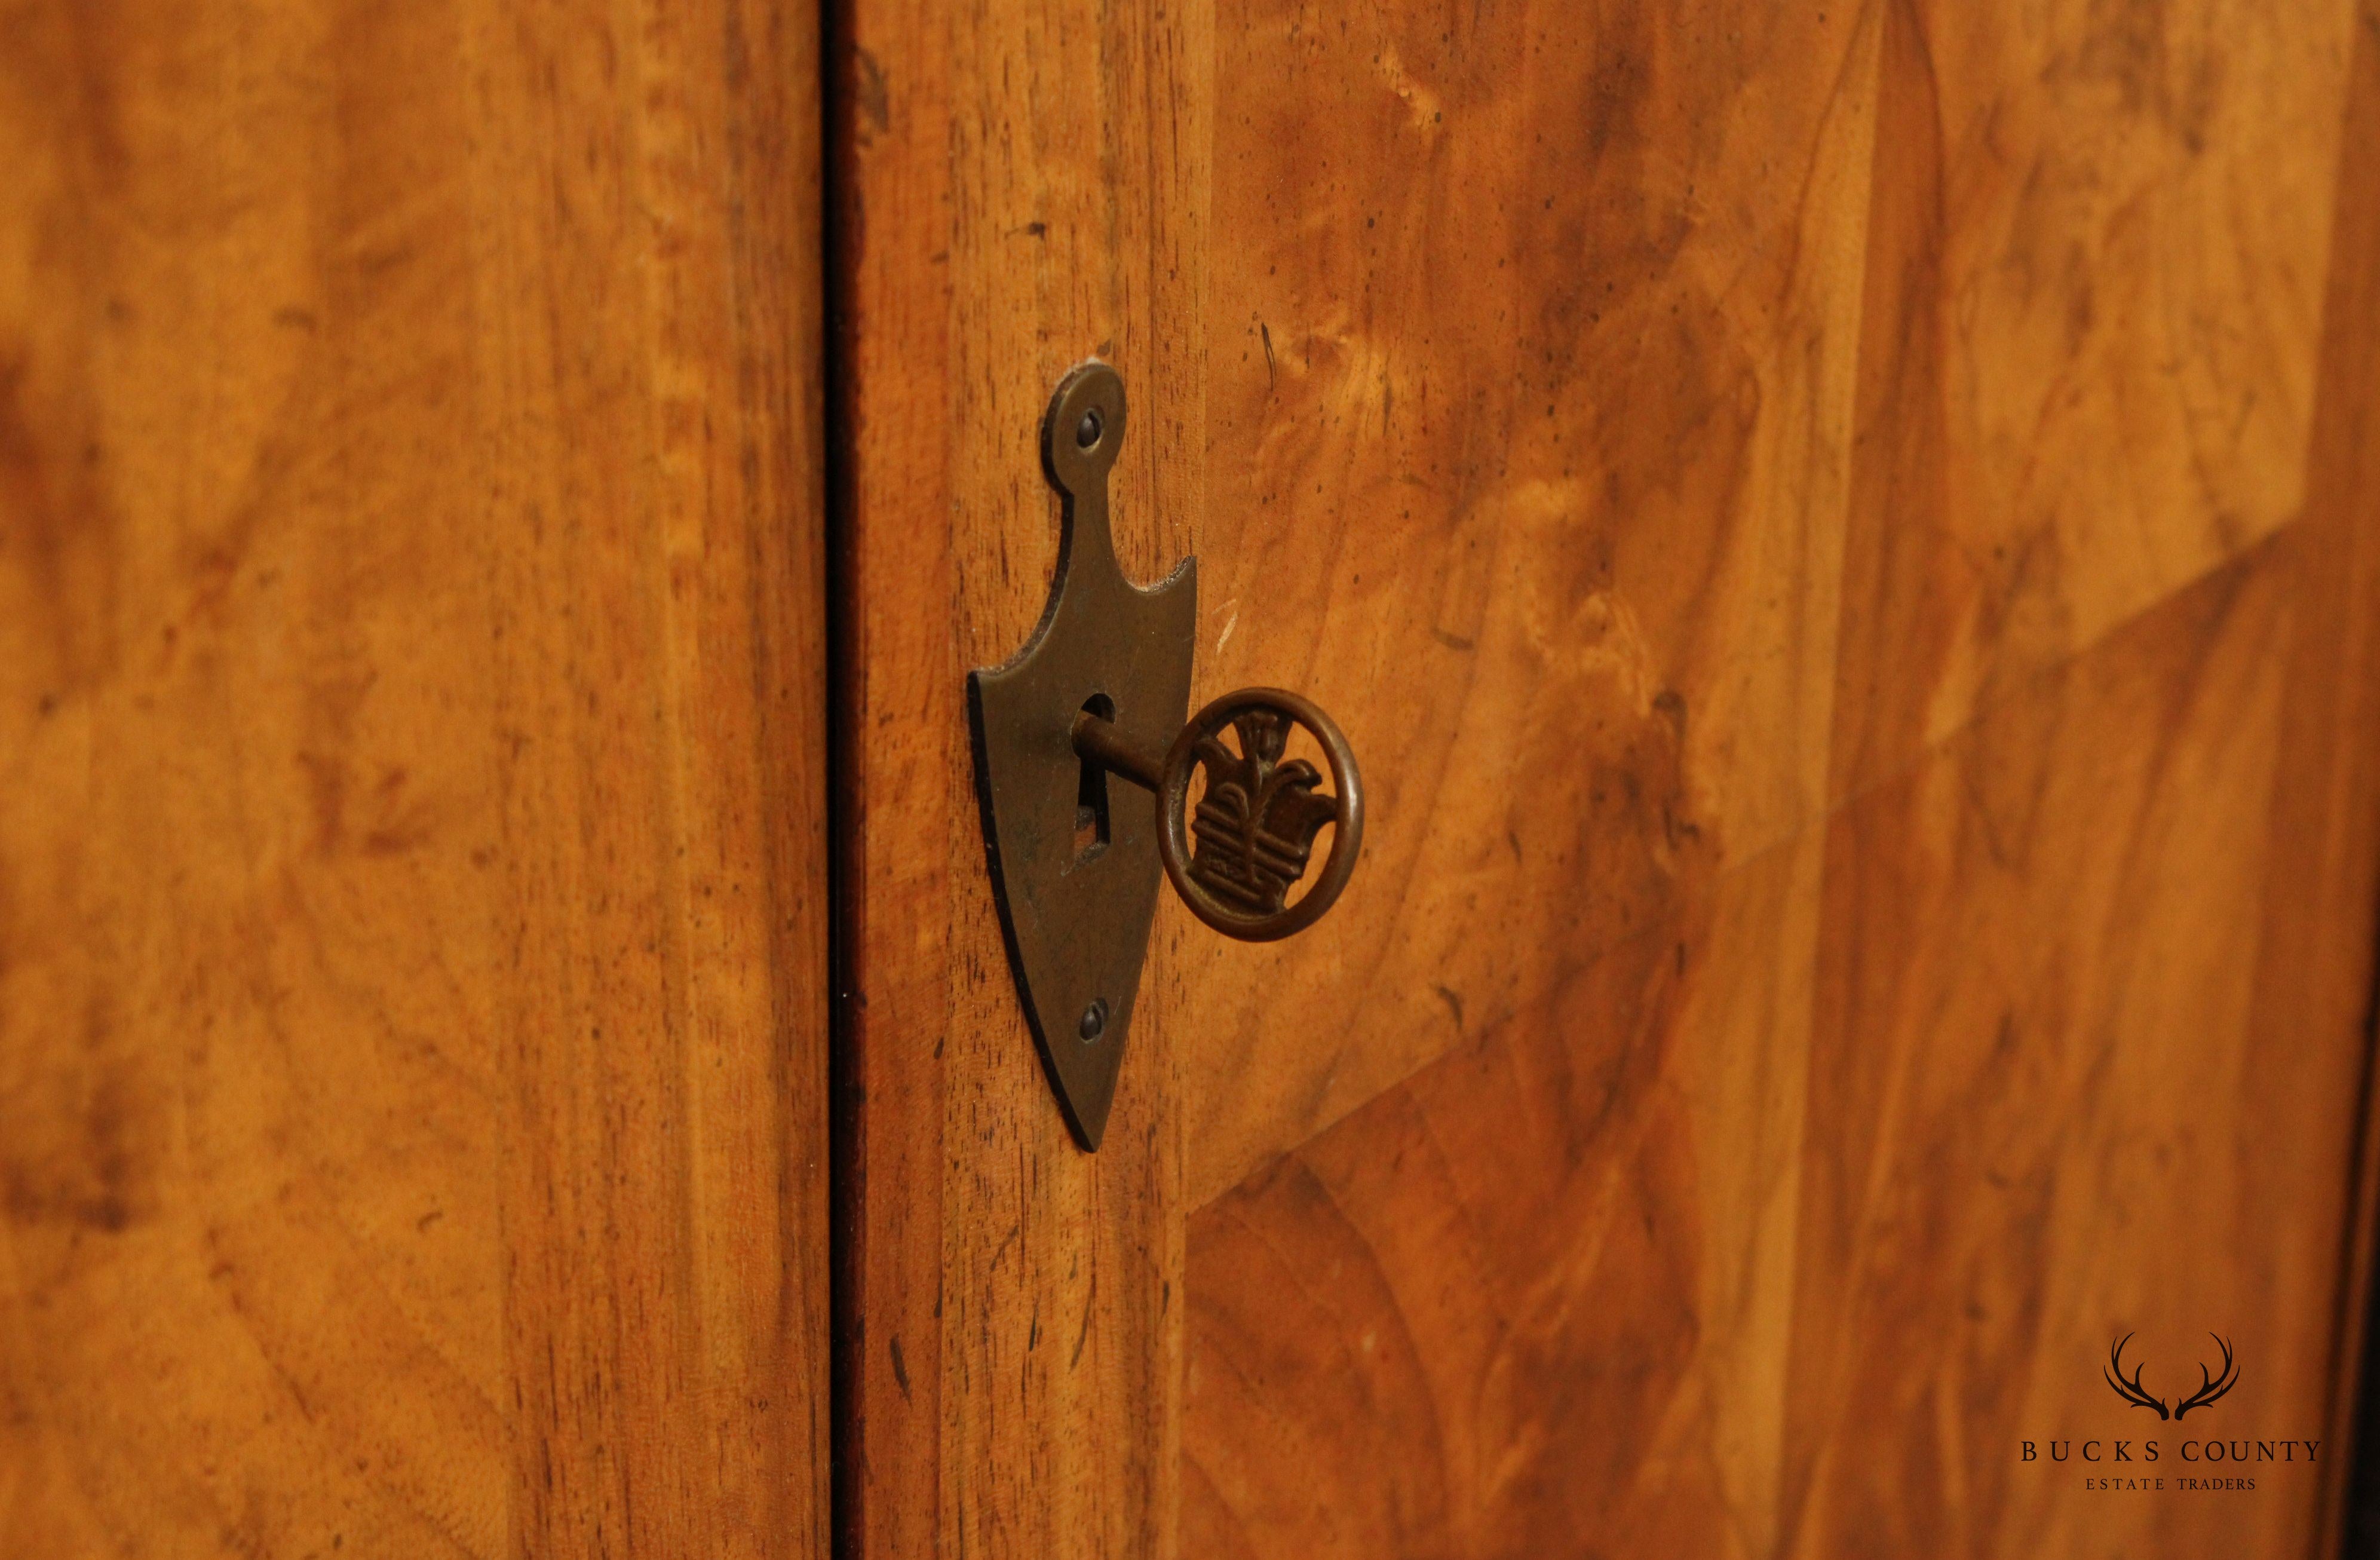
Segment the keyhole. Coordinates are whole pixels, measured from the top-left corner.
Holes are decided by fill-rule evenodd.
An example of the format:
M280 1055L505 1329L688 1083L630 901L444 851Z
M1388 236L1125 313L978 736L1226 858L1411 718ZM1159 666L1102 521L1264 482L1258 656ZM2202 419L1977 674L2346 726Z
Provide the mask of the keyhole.
M1105 847L1111 837L1110 810L1106 770L1087 757L1081 760L1075 826L1075 865L1080 865ZM1096 694L1083 704L1082 712L1107 722L1113 720L1113 701L1107 695Z

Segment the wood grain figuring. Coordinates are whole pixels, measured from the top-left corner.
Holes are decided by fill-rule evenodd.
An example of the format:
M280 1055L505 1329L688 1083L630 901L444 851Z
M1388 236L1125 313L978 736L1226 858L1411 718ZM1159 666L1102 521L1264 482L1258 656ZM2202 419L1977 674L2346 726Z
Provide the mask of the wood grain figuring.
M1201 687L1303 677L1351 725L1380 807L1431 820L1373 841L1366 893L1312 938L1250 961L1217 948L1186 995L1218 1033L1193 1068L1192 1196L1202 1200L1455 1042L1468 1018L1525 1011L1555 974L1528 947L1589 955L1658 912L1681 854L1732 862L1796 832L1825 804L1889 774L2029 669L2054 664L2295 516L2300 504L2344 61L2343 11L2332 6L2127 20L2069 7L2025 23L1885 7L1717 29L1681 18L1674 38L1626 7L1592 27L1547 30L1513 6L1441 41L1416 18L1335 31L1299 7L1232 17L1220 84L1217 228L1232 251L1268 256L1219 278L1209 590L1230 631ZM1567 929L1508 957L1464 934L1476 906L1535 905ZM1600 774L1575 838L1551 824L1581 755ZM1317 519L1359 516L1366 567ZM1852 33L1883 16L1886 58ZM1845 249L1865 242L1868 296Z
M2184 1362L2215 1329L2258 1366L2221 1406L2164 1434L2313 1435L2325 1422L2331 1326L2363 1062L2359 1046L2289 1043L2258 1018L2274 993L2253 957L2285 845L2268 823L2283 793L2305 780L2279 763L2290 690L2319 698L2318 684L2291 678L2291 642L2319 561L2287 533L2159 607L1961 735L1938 758L1852 805L1831 823L1815 1003L1786 1472L1788 1511L1800 1554L2304 1553L2322 1485L2313 1470L2265 1471L2252 1503L2073 1501L2014 1457L2020 1437L2148 1433L2149 1417L2117 1402L2093 1367L2118 1333L2139 1331L2141 1350ZM2328 939L2307 938L2277 955L2302 969Z
M2221 1408L2228 1433L2315 1435L2336 1421L2371 1193L2356 1194L2373 934L2372 503L2360 452L2370 403L2370 181L2338 155L2344 14L1955 17L1904 6L1883 14L1869 230L1833 710L1809 810L1745 847L1723 825L1709 870L1679 876L1650 927L1615 943L1536 914L1548 890L1512 894L1446 959L1382 960L1394 981L1433 985L1466 957L1504 976L1544 958L1561 977L1302 1143L1300 1128L1378 1087L1350 1067L1428 1054L1363 1023L1315 1023L1217 1070L1215 1178L1269 1144L1285 1150L1193 1214L1187 1233L1184 1552L1234 1554L2304 1553L2315 1542L2327 1485L2314 1469L2215 1510L2084 1497L2017 1461L2020 1437L2138 1432L2095 1372L2117 1329L2181 1361L2218 1325L2262 1366ZM1695 759L1632 751L1609 785L1706 799L1697 823L1730 818L1745 778ZM1604 771L1589 762L1531 791L1532 820L1595 798ZM1631 857L1608 836L1585 855L1608 891ZM1272 991L1324 983L1288 949ZM1419 334L1448 317L1436 299L1401 323ZM1519 573L1484 593L1500 607L1530 590ZM1483 676L1472 701L1540 686ZM2158 93L2195 79L2189 113ZM1419 676L1392 698L1444 696Z
M12 1554L811 1555L825 1544L824 776L815 14L724 0L660 6L123 4L9 6L0 67L0 1546Z
M2353 1047L2280 1046L2265 1009L2295 999L2222 945L2254 946L2267 874L2291 849L2281 764L2297 602L2317 595L2293 531L2192 590L1998 709L1916 771L1840 812L1810 847L1777 851L1719 879L1709 902L1597 959L1539 1021L1505 1027L1415 1075L1191 1219L1184 1548L1220 1555L1554 1553L1581 1533L1623 1553L1863 1554L2301 1552L2324 1486L2312 1470L2210 1514L2172 1502L2076 1500L2015 1455L2023 1436L2134 1432L2094 1370L2112 1322L2182 1358L2217 1323L2261 1366L2225 1406L2228 1425L2321 1427L2330 1387L2331 1288L2363 1060ZM2340 939L2295 944L2297 965Z
M987 880L961 690L966 670L1007 660L1038 620L1056 555L1059 513L1038 469L1038 423L1059 374L1094 353L1123 372L1133 418L1111 485L1118 552L1128 575L1152 580L1192 549L1203 513L1203 338L1211 20L1203 12L1032 0L965 8L871 2L843 13L835 43L840 417L848 430L841 701L844 1088L839 1534L859 1554L1120 1558L1169 1553L1176 1460L1169 1447L1178 1363L1181 1115L1171 1107L1174 1023L1161 950L1146 979L1102 1150L1076 1150L1052 1101L1014 995ZM1172 906L1160 914L1160 951L1188 920Z
M1989 716L1912 774L1843 810L1823 833L1823 899L1808 850L1781 850L1719 879L1713 903L1593 961L1554 1009L1439 1060L1196 1214L1187 1236L1186 1551L1224 1555L1482 1555L1557 1552L1585 1533L1617 1552L1899 1556L1915 1553L2302 1553L2324 1486L2312 1469L2210 1513L2175 1501L2082 1501L2017 1455L2025 1435L2140 1432L2095 1374L2112 1325L2181 1359L2218 1325L2259 1365L2223 1408L2231 1433L2319 1433L2330 1396L2331 1308L2301 1302L2337 1285L2363 1056L2350 1045L2281 1045L2264 1009L2300 999L2222 948L2254 948L2292 802L2280 751L2296 603L2314 566L2291 533L2188 591ZM2340 926L2279 958L2345 957Z
M1542 1013L1482 1033L1193 1215L1188 1237L1184 1552L1217 1555L1458 1555L1569 1553L1726 1555L1772 1553L1804 1054L1819 859L1815 847L1767 852L1574 973Z
M2303 500L2351 11L2337 0L2103 6L2075 0L2023 10L1898 0L1886 10L1861 384L1858 465L1842 571L1843 632L1831 760L1835 797L1880 782L2037 668L2057 664L2297 517Z
M1311 935L1265 950L1204 945L1188 966L1182 1001L1199 1014L1201 1042L1186 1081L1195 1203L1481 1029L1539 1012L1582 961L1661 919L1695 881L1785 838L1823 802L1870 154L1875 26L1860 7L1669 16L1651 6L1485 6L1450 32L1425 7L1379 6L1334 21L1331 7L1257 2L1225 6L1218 76L1217 245L1248 260L1217 274L1202 688L1272 682L1307 690L1347 726L1381 819L1353 893Z

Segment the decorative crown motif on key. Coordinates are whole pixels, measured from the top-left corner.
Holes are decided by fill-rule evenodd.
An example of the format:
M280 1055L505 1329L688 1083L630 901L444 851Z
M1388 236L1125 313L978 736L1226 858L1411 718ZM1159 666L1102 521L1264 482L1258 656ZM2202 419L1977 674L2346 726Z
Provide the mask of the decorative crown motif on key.
M1245 710L1232 717L1242 751L1235 755L1217 736L1199 739L1195 754L1206 772L1206 788L1196 809L1192 828L1196 842L1189 873L1215 895L1253 915L1272 915L1283 910L1288 892L1304 875L1318 829L1335 816L1336 799L1315 792L1322 775L1303 758L1281 762L1291 724L1280 711L1261 707Z

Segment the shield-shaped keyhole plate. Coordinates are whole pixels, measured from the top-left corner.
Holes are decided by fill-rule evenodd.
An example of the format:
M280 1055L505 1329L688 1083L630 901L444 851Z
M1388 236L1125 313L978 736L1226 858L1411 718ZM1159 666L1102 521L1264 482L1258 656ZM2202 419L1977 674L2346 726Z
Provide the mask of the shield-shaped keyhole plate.
M1196 622L1196 559L1185 559L1165 581L1143 591L1123 576L1111 533L1108 480L1125 433L1125 396L1120 375L1096 360L1071 370L1056 389L1040 430L1043 470L1062 499L1062 539L1050 601L1028 644L1006 665L970 674L968 701L988 860L1010 961L1028 1023L1065 1119L1084 1149L1098 1148L1114 1095L1162 877L1152 797L1121 776L1087 767L1073 750L1073 725L1087 708L1114 722L1123 738L1145 752L1165 752L1186 718Z

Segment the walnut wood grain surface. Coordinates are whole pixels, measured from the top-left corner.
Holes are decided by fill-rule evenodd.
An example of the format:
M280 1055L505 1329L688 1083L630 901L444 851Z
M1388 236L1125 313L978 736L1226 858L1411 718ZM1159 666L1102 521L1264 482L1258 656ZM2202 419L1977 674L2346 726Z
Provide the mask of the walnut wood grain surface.
M2343 0L2012 7L1227 4L1145 13L991 1L955 13L859 0L840 47L846 418L852 433L849 1228L851 1542L867 1555L2303 1553L2323 1519L2324 1477L2287 1481L2211 1517L2081 1504L2015 1464L2023 1427L2122 1409L2096 1374L2114 1326L2178 1359L2218 1325L2258 1364L2223 1413L2324 1436L2354 1346L2374 864L2372 426L2373 179L2352 131L2377 110L2371 19ZM1372 797L1366 862L1313 932L1269 949L1223 944L1164 908L1109 1150L1069 1151L1010 994L969 803L959 678L1018 644L1043 600L1056 518L1030 458L1033 420L1055 373L1092 351L1123 369L1137 419L1116 514L1139 577L1201 555L1197 698L1248 681L1308 690L1349 730Z
M2307 384L2290 441L2261 442L2247 416L2195 454L2188 418L2073 445L2049 411L2023 455L2076 471L2038 501L2059 513L2119 453L2162 482L2231 481L2273 517L2127 617L2028 604L2129 586L2085 555L2114 542L2096 523L2063 544L2015 498L1978 505L1959 462L1998 479L1986 418L1960 415L1974 372L1943 360L2007 350L2022 321L1968 318L1945 340L1904 323L1955 214L1927 130L1946 53L1922 15L1887 17L1829 811L1781 852L1682 892L1667 927L1588 965L1602 1011L1550 1000L1393 1089L1193 1217L1184 1547L1221 1554L1548 1553L1584 1534L1620 1552L1847 1554L2310 1552L2326 1484L2307 1474L2218 1510L2078 1503L2014 1462L2025 1425L2097 1423L2112 1401L2090 1362L2119 1322L2187 1359L2209 1312L2266 1363L2226 1408L2264 1433L2319 1433L2336 1416L2364 1047L2372 930L2371 504L2345 428L2369 422L2369 219L2328 250L2330 134L2277 180L2320 184L2311 209L2202 244L2271 259L2328 306L2220 387L2245 408L2284 370ZM2032 572L1999 587L1904 575L1874 560L1928 534L1930 494L1962 525L2035 536ZM2250 335L2290 304L2241 284L2184 317L2192 332ZM1695 1011L1698 967L1715 986L1791 995L1751 1033ZM2123 399L2187 402L2221 354L2174 352ZM1767 898L1761 943L1695 957L1729 905ZM1930 648L1943 628L2004 636L1990 678ZM2189 557L2198 505L2152 505L2150 542ZM2122 286L2125 271L2085 229L2068 238L2097 286ZM2170 315L2099 342L2117 360L2149 353ZM2072 370L2075 416L2123 372ZM2160 254L2138 286L2168 288L2193 266ZM1805 894L1819 914L1814 944L1790 960ZM1928 711L1889 741L1869 712ZM2372 197L2350 164L2336 177L2350 213ZM2304 455L2318 364L2326 433ZM2231 179L2252 184L2265 158L2249 137ZM2344 87L2345 47L2313 54ZM2266 53L2251 37L2225 80Z
M1324 7L1234 4L1219 28L1215 244L1250 262L1215 273L1203 689L1267 681L1308 689L1350 732L1378 811L1404 822L1368 844L1359 887L1310 935L1261 951L1198 944L1181 996L1200 1031L1187 1082L1194 1204L1477 1030L1531 1012L1591 957L1658 919L1691 884L1777 843L1824 804L1873 119L1876 25L1857 9L1727 8L1725 24L1631 6L1579 27L1561 6L1488 6L1451 36L1426 6L1378 7L1358 26L1323 23Z
M1199 1554L1459 1555L1549 1552L1583 1533L1626 1554L2302 1553L2323 1485L2313 1471L2207 1516L2173 1501L2077 1501L2016 1456L2024 1436L2136 1432L2095 1371L2110 1317L2185 1361L2212 1315L2260 1365L2224 1409L2228 1423L2320 1433L2330 1365L2332 1286L2363 1056L2348 1045L2273 1050L2255 960L2209 957L2207 944L2254 945L2303 559L2277 542L2192 588L1981 719L1923 765L1839 811L1816 838L1729 873L1702 904L1596 961L1541 1022L1496 1031L1408 1079L1192 1219L1185 1547Z
M1863 797L1830 823L1800 1215L1792 1373L1785 1408L1785 1508L1800 1553L1883 1554L1949 1547L1998 1554L2305 1553L2324 1485L2312 1469L2264 1470L2256 1501L2079 1503L2013 1456L2029 1425L2146 1435L2091 1368L2119 1326L2159 1355L2166 1386L2185 1385L2212 1329L2260 1363L2226 1403L2168 1437L2316 1434L2327 1409L2338 1267L2365 1060L2356 1044L2290 1042L2270 1011L2296 998L2261 977L2256 951L2292 843L2271 823L2293 780L2284 737L2295 655L2327 562L2293 530L2194 584L1985 716L1919 769ZM2301 981L2324 945L2308 937L2266 957Z
M0 16L0 1551L11 1555L817 1555L825 1542L824 776L815 15L731 0L658 5L39 3Z

